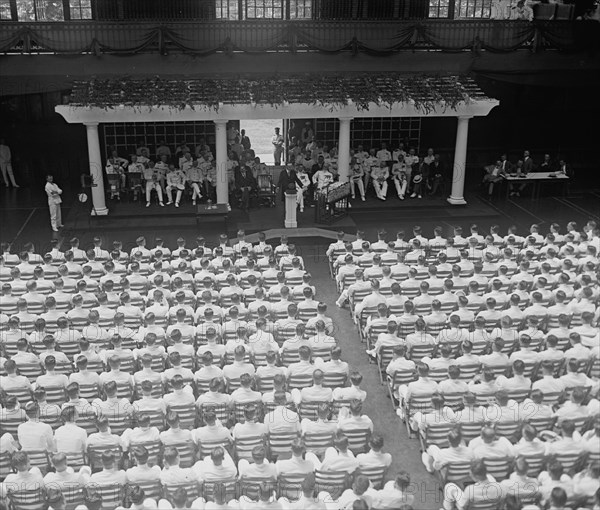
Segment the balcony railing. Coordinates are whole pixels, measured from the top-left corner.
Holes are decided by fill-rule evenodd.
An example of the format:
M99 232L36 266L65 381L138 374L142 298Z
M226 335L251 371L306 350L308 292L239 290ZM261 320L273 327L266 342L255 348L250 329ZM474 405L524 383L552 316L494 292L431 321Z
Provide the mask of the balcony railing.
M492 0L0 0L0 21L36 22L41 21L53 22L90 19L101 21L129 20L134 21L153 20L163 22L190 20L213 20L218 19L238 21L249 20L386 20L435 18L446 19L487 19L494 17L514 16L516 12L508 9L502 13L492 8ZM544 19L569 19L573 14L573 0L559 3L542 4L536 8Z
M225 22L221 21L175 22L160 25L154 22L139 22L77 21L53 23L36 22L30 23L0 22L0 53L96 53L129 54L143 52L184 52L194 54L206 54L216 52L263 52L270 51L289 52L306 51L387 53L413 49L455 51L474 50L511 51L523 48L545 48L569 50L597 48L600 38L600 24L594 21L533 21L454 20L392 21L262 21Z

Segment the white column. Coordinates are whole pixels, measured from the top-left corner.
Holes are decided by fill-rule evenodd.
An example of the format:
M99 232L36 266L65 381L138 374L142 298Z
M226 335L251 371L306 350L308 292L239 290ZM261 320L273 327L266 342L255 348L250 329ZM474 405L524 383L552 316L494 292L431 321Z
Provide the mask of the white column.
M214 120L216 131L216 173L217 181L216 186L217 200L217 204L228 204L228 200L229 192L228 187L227 164L227 141L226 130L227 120L220 120Z
M339 132L338 155L338 164L339 178L341 182L348 182L350 174L350 170L349 166L350 162L350 127L352 118L340 118Z
M98 131L98 123L84 123L87 133L88 153L90 173L92 185L91 191L93 208L90 214L100 216L108 215L108 208L106 208L103 175L103 170Z
M285 219L284 224L285 228L297 228L297 212L296 193L294 192L291 193L285 192Z
M469 120L473 116L459 116L458 120L454 159L452 184L450 197L447 199L450 204L457 205L465 205L466 203L463 196L466 171L466 161L468 134Z

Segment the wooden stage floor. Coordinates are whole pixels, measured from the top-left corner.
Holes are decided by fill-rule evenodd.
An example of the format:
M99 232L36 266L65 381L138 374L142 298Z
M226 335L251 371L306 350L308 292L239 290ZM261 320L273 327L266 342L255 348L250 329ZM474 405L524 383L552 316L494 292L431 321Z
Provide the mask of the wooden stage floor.
M364 230L368 238L375 238L378 230L385 229L392 239L399 228L409 230L418 223L429 236L434 226L443 226L445 236L449 235L453 226L459 224L465 228L474 222L480 224L485 231L492 224L498 224L504 229L514 223L526 232L532 223L540 223L543 231L551 221L563 225L572 220L584 223L590 219L600 220L600 195L598 190L576 190L566 197L545 196L534 202L528 198L508 199L497 197L491 202L474 193L466 194L467 206L452 206L440 197L400 200L391 198L384 202L370 196L365 203L354 200L348 216L330 225L315 224L314 208L306 208L304 212L298 214L298 227L304 229L322 228L331 231L343 230L354 235L357 229ZM177 237L193 238L201 233L212 244L225 229L224 222L210 222L197 226L194 207L188 202L183 202L180 208L172 206L160 207L154 203L149 209L143 203L109 202L110 216L95 218L90 216L90 205L76 203L75 194L65 190L62 212L66 228L57 234L51 231L46 197L42 187L13 189L0 188L0 241L12 242L16 251L27 241L38 242L40 252L48 251L50 238L62 240L77 236L85 246L96 235L106 238L105 243L114 239L132 240L139 235L144 235L150 240L159 235L172 245ZM248 213L235 208L230 212L226 231L232 238L239 227L250 233L266 230L283 228L284 212L283 204L278 202L276 207L251 209ZM298 244L329 243L328 239L305 238L293 240Z

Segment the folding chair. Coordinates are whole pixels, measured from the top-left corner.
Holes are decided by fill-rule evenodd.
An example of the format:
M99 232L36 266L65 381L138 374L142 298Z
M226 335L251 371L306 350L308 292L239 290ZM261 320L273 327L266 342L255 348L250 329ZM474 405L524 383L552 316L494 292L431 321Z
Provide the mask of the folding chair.
M470 462L453 462L444 466L438 473L438 475L442 483L443 487L448 483L453 483L460 485L471 480L470 471Z
M304 439L306 450L312 452L320 458L324 455L325 450L329 447L333 446L333 433L307 433L304 435Z
M460 427L461 433L465 442L468 442L481 434L481 431L484 424L475 422L461 422Z
M162 456L162 443L158 440L154 441L136 442L130 444L130 448L138 446L142 446L147 449L148 455L148 464L151 466L155 465L159 465L160 460Z
M252 451L255 447L260 446L265 446L265 438L262 436L249 436L245 437L240 437L235 439L234 444L234 453L237 462L241 459L252 460Z
M298 410L300 415L301 419L308 419L314 422L317 418L317 410L319 406L322 402L320 401L303 401L300 405Z
M345 471L328 471L316 470L315 472L316 488L317 492L324 491L328 492L334 500L339 498L339 496L350 486L350 475Z
M386 468L383 466L373 466L371 467L359 467L360 474L367 477L375 489L382 489L384 481L386 472Z
M274 492L277 487L277 481L270 478L251 478L241 477L238 482L238 492L239 496L243 495L253 500L257 500L261 484L266 483Z
M422 432L419 435L422 451L425 452L430 445L435 445L441 448L448 448L448 433L455 427L455 423L439 423L437 424L428 424Z
M508 391L509 400L510 399L514 400L520 403L524 401L525 399L529 397L530 393L530 390L512 390Z
M38 376L42 375L43 371L41 365L38 363L18 363L17 365L18 373L23 376L27 377L31 384L35 382Z
M227 426L227 425L231 419L231 410L227 404L204 404L198 407L198 424L201 426L205 425L204 416L205 409L209 408L215 412L216 417L223 425Z
M331 388L338 388L345 387L347 382L347 373L326 372L324 373L323 386Z
M45 450L24 450L28 455L31 467L38 467L44 476L47 473L50 467L49 462L48 452Z
M273 433L269 434L268 440L269 452L271 460L276 460L279 455L284 454L291 451L291 447L292 443L299 435L295 433L289 433Z
M203 441L199 442L198 447L198 459L203 459L211 454L215 447L222 447L226 450L229 446L229 442L226 440L219 440L217 441Z
M288 380L288 384L289 388L295 388L300 389L312 386L312 374L297 374L295 375L291 375Z
M133 396L133 388L129 382L117 382L117 398L131 400ZM128 371L126 370L120 369L123 371Z
M258 188L257 197L260 204L264 204L269 207L275 207L276 199L276 187L273 183L273 179L271 175L266 174L262 174L257 176L257 182Z
M120 175L116 174L107 174L108 188L109 195L109 199L115 199L120 200L121 186Z
M180 428L191 429L195 428L196 420L196 412L195 403L191 403L189 404L170 404L168 407L168 411L174 412L178 414L180 421Z
M531 477L537 477L544 468L547 459L544 454L533 454L529 455L521 455L527 462L529 467L527 475Z
M518 421L502 421L494 424L494 428L498 436L505 437L512 442L519 430L521 423Z
M236 478L231 480L219 480L219 483L223 483L225 487L225 501L229 501L237 497L237 493L238 483ZM203 485L203 493L205 501L214 501L214 487L216 482L205 482Z
M369 428L365 428L361 429L341 429L344 434L348 439L348 447L355 455L366 452L368 449L368 443L371 436L371 432Z
M97 446L90 445L87 449L88 464L93 471L102 469L102 454L106 452L113 452L119 460L122 456L122 450L120 446L110 445L95 445Z
M84 487L74 487L69 490L63 492L64 498L65 498L66 510L72 510L79 506L84 504Z
M79 384L80 397L85 399L91 402L94 398L95 399L99 397L99 389L98 384Z
M412 438L413 431L410 425L410 418L418 412L425 414L432 411L431 394L427 395L412 396L403 402L403 407L405 419L405 423L408 435Z
M66 402L67 398L64 386L45 386L46 394L46 399L49 404L56 404L61 405Z
M157 500L161 498L163 490L163 488L159 482L155 481L136 481L135 485L139 486L144 492L145 498L151 498Z
M171 502L173 501L173 496L176 491L180 488L186 489L187 495L187 504L190 505L196 499L200 496L200 487L196 481L191 481L193 482L189 482L178 484L172 484L164 485L163 488L165 498Z
M295 473L287 474L282 474L279 475L278 482L278 490L277 488L278 497L284 497L291 501L298 500L302 494L302 483L306 477L306 473L293 474Z
M393 352L394 346L382 346L377 354L376 359L377 364L379 368L379 373L380 381L383 385L385 371L388 365L393 359Z
M67 462L69 467L75 470L79 470L82 466L86 465L86 460L83 452L64 452L67 457Z
M41 510L46 508L46 493L44 488L32 489L10 490L8 492L8 498L11 510Z
M126 429L131 427L131 418L125 414L125 416L121 415L110 414L107 417L111 431L114 434L121 435Z
M180 466L184 468L193 466L195 462L196 453L195 448L195 444L190 441L185 441L187 442L174 443L163 446L173 447L178 451L180 459Z
M400 386L407 385L417 379L415 372L412 370L408 371L402 371L398 370L394 372L393 377L388 377L388 389L390 398L395 408L399 407L397 403L399 399L398 398L398 389Z
M512 468L513 459L510 457L503 457L499 458L486 458L482 459L487 469L488 474L494 477L498 481L505 480L508 476Z

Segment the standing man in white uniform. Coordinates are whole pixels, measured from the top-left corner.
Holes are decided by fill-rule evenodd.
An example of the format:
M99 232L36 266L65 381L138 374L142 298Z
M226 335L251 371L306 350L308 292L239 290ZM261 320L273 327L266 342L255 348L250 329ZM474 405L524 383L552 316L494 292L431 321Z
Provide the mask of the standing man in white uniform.
M50 214L51 225L54 232L57 232L59 228L63 227L61 212L61 205L62 201L61 197L62 191L58 185L53 182L53 175L47 175L45 189L48 196L48 202Z
M275 127L275 133L272 138L272 144L274 148L274 163L277 167L281 165L281 158L283 153L283 149L284 139L280 132L280 127Z
M6 144L5 139L1 138L0 141L0 168L4 182L7 188L9 185L9 179L13 187L17 188L21 187L16 183L14 176L11 161L12 159L10 147Z

